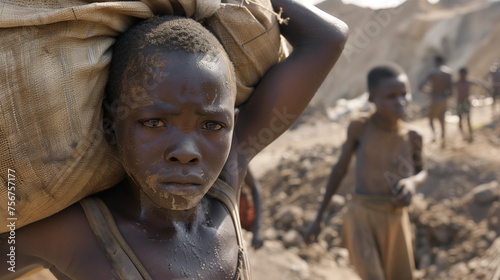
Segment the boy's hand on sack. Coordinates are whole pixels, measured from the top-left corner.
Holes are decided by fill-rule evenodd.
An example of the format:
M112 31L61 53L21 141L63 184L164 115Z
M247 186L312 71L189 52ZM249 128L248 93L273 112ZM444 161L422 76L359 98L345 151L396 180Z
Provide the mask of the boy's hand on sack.
M394 191L392 199L393 204L399 207L402 207L410 205L411 201L412 198L416 191L416 186L414 180L410 177L408 178L404 178L398 181L398 182L394 188Z

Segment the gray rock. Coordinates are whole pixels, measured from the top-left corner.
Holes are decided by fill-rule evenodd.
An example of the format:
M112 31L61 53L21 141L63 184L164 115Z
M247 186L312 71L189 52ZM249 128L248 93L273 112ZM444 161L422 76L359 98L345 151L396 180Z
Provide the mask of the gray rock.
M485 184L477 186L471 191L473 195L474 198L474 202L484 205L484 204L488 204L499 199L500 197L500 184L496 181L492 181L492 182Z
M419 267L417 267L421 270L426 270L431 264L432 260L430 254L426 253L422 255L419 260Z
M437 267L439 270L443 269L449 265L449 256L447 252L443 250L439 250L435 258L435 263Z
M343 196L335 194L332 198L330 202L329 210L333 212L336 212L343 208L346 204L346 200Z
M454 279L460 279L460 277L464 277L470 274L470 271L466 263L462 262L461 262L452 266L449 271L448 275L452 277L454 277Z
M303 242L303 238L301 234L295 230L291 230L287 232L286 232L283 237L283 245L288 248L293 246L295 247L299 247Z
M299 207L295 206L285 206L278 211L275 216L276 225L279 227L287 229L294 228L298 227L302 222L302 219L304 214L303 210Z
M488 227L489 229L495 231L499 236L500 234L500 202L494 202L491 206L489 210L487 218L488 222Z

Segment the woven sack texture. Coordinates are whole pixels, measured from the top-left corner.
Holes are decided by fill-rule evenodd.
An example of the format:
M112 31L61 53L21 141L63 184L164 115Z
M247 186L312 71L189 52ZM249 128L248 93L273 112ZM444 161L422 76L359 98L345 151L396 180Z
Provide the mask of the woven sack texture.
M218 0L155 0L108 2L104 1L96 2L77 0L0 0L0 202L0 220L15 218L17 228L52 215L88 195L113 186L123 178L124 173L115 150L108 145L103 136L101 107L114 38L138 20L161 14L184 15L205 22L220 40L234 63L237 77L238 93L237 104L244 102L252 92L254 86L266 71L283 57L278 24L269 0L262 0L246 3L222 3ZM15 202L12 208L8 208L11 197ZM5 226L0 232L10 230ZM16 187L9 193L9 187Z

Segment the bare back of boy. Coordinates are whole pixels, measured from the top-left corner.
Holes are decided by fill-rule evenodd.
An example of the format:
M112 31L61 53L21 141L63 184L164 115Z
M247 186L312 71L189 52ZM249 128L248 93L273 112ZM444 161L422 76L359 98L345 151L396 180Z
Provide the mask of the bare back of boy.
M466 80L462 81L463 80L460 80L455 83L455 87L457 94L457 103L464 103L469 101L470 87L472 83L470 81Z
M495 70L490 72L491 73L491 77L493 92L493 96L494 100L500 100L500 67L497 67Z
M429 93L431 98L430 110L429 117L432 119L436 118L440 119L444 118L444 114L446 110L446 99L451 95L452 77L449 70L447 66L440 66L429 73L427 80L431 82L431 89Z
M454 84L457 95L456 97L457 99L457 113L460 117L465 114L468 118L469 117L470 111L470 100L469 102L470 88L473 83L474 85L474 83L466 79L461 79L457 81ZM461 118L459 124L461 130ZM468 120L468 123L470 123L470 120ZM469 131L470 129L470 124L469 126Z

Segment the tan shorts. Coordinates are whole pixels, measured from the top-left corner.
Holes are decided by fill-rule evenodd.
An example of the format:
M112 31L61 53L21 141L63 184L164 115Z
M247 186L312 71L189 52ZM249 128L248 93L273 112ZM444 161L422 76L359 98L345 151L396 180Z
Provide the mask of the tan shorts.
M359 195L355 194L346 214L344 220L342 230L343 246L347 248L349 252L351 261L359 275L362 279L379 280L409 280L413 279L413 272L415 268L411 232L411 226L406 207L394 207L390 200L390 196L379 197Z
M429 117L430 119L434 119L436 118L440 120L444 120L445 114L447 107L447 105L446 100L441 101L437 101L433 100L430 105L429 110Z
M457 103L457 113L458 115L469 114L470 112L470 106L471 106L469 102L464 102L462 103Z

